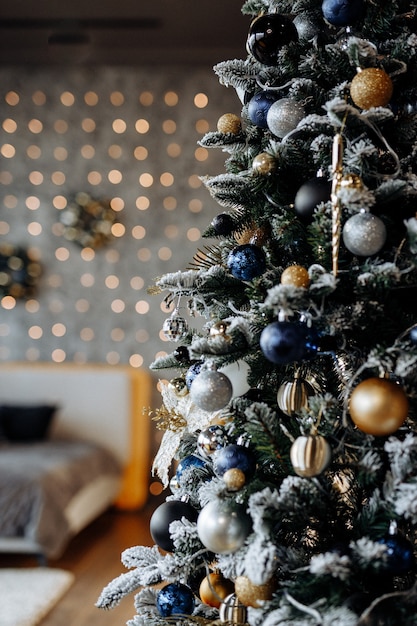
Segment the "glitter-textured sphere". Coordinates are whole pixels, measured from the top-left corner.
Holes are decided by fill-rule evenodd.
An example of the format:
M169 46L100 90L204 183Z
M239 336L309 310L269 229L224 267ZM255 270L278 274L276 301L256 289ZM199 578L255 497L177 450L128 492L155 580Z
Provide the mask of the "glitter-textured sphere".
M193 402L201 409L207 411L216 411L225 407L231 399L233 394L233 387L229 378L224 374L218 371L206 370L199 373L194 380L190 389L190 395Z
M244 506L236 504L233 505L227 501L216 500L212 500L202 509L198 517L197 524L197 530L200 540L207 549L215 553L222 554L232 553L239 549L243 544L251 529L251 522Z
M342 234L343 242L347 249L353 254L359 256L371 256L379 252L386 242L387 232L384 222L378 217L368 212L363 211L354 215L347 220L343 228Z
M350 94L353 101L356 105L362 109L368 109L372 107L384 107L389 103L393 93L393 84L391 79L385 71L379 68L371 67L362 70L356 74L351 83L350 90Z
M181 583L170 583L164 587L157 593L156 604L159 614L163 617L168 617L172 615L189 615L193 613L195 606L195 602L194 595L190 587Z
M266 256L263 249L253 244L244 244L236 247L230 252L227 263L230 273L236 278L245 281L249 281L265 272L266 266Z
M290 132L296 128L298 124L305 116L305 111L303 106L297 101L287 98L283 98L272 104L267 113L267 125L269 129L276 137L281 138L285 137Z
M238 134L241 129L241 119L236 115L232 113L226 113L220 117L217 123L217 130L222 133Z
M402 387L389 379L373 377L363 381L356 386L351 395L349 403L349 410L352 421L363 432L376 436L387 436L397 431L407 418L409 406L407 397Z
M290 285L296 287L304 288L308 288L310 283L310 279L308 271L305 267L298 265L293 265L286 268L283 272L281 276L281 284L286 285Z
M235 592L239 600L247 607L260 608L263 602L270 600L276 588L276 582L272 579L263 584L255 584L246 576L237 576L235 580Z

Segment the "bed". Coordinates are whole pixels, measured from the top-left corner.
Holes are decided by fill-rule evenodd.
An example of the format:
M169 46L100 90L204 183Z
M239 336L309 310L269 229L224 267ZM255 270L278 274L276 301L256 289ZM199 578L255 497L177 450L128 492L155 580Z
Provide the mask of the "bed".
M132 510L141 509L147 502L150 460L150 424L145 410L150 407L152 392L152 379L147 372L126 366L31 363L0 363L0 552L22 552L38 554L42 559L56 559L62 555L72 537L111 506Z

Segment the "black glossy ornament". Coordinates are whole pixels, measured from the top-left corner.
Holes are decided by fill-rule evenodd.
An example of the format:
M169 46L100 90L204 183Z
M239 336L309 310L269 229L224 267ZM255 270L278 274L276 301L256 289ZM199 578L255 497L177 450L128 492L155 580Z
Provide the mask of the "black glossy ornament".
M173 351L173 355L178 362L182 363L190 361L189 350L187 346L179 346Z
M187 502L179 500L172 500L163 503L155 510L150 520L150 531L152 538L157 545L164 550L170 552L174 551L174 545L169 531L169 527L172 522L181 520L184 517L191 522L197 522L198 512L192 505Z
M291 19L283 15L276 13L258 16L252 23L249 30L247 41L247 50L256 60L265 65L272 66L277 64L279 52L282 47L298 40L298 35L297 30Z
M222 236L227 236L232 233L235 226L233 219L228 213L221 213L212 220L211 224L217 235Z
M331 190L331 182L326 179L325 177L319 176L308 181L300 187L295 197L294 204L294 209L299 218L304 222L308 223L312 221L315 208L322 202L327 202L330 200Z

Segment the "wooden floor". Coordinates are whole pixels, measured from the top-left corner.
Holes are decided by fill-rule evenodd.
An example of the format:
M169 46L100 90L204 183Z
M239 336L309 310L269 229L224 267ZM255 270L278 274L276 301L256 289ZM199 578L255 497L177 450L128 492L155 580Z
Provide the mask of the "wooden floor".
M123 550L134 545L153 545L149 533L149 519L156 505L152 503L145 511L122 513L111 511L106 513L73 539L63 557L56 561L51 561L48 566L66 569L75 574L75 582L67 593L42 622L41 626L123 626L135 613L133 602L133 595L124 598L119 606L109 611L96 608L95 603L103 587L114 578L126 571L120 560L120 555ZM0 567L33 567L38 565L33 557L19 555L2 555L0 557Z

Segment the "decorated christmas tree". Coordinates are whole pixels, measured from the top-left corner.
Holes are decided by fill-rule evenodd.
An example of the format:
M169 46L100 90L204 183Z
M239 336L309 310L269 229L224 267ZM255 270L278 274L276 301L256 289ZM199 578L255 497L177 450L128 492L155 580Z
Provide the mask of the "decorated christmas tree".
M225 171L203 181L220 208L204 234L210 242L195 253L189 268L160 277L155 287L172 310L163 327L173 351L155 361L153 369L171 372L161 384L163 405L153 416L165 431L152 469L166 488L166 500L154 511L149 525L155 546L127 548L121 559L127 570L103 590L97 605L111 609L128 593L135 593L136 614L128 624L134 626L225 623L258 626L365 626L417 624L417 591L415 553L417 528L417 11L415 3L399 0L247 0L241 10L248 18L247 55L214 66L221 85L236 90L236 111L223 114L216 129L202 137L201 146L225 151ZM197 316L205 320L197 331L192 325Z

